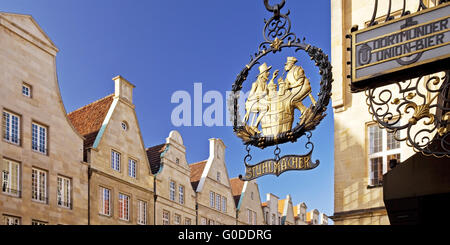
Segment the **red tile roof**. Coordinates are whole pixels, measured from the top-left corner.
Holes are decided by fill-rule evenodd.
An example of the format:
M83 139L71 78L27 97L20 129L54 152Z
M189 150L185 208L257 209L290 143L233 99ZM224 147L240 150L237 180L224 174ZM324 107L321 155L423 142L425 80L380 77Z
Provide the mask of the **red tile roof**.
M154 146L146 149L147 157L148 158L152 174L156 174L160 169L161 161L161 153L165 151L167 146L167 144L159 144L161 145Z
M190 178L191 184L195 192L195 190L196 190L202 174L207 162L207 160L205 160L200 162L194 163L189 165L191 171L191 175Z
M267 207L268 206L268 202L266 202L268 201L264 202L260 205L263 207Z
M72 123L75 128L79 133L85 137L84 144L85 148L92 146L107 114L111 105L113 101L113 95L109 95L88 105L82 107L72 112L67 115L69 119Z
M243 181L238 178L232 178L234 179L230 179L230 183L232 191L232 194L234 198L236 206L237 208L241 195L244 184L244 181Z

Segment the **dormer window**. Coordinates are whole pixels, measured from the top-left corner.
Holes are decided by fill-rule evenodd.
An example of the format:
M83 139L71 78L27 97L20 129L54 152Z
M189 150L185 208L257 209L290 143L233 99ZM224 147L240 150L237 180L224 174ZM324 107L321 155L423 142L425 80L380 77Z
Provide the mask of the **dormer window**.
M179 164L179 158L176 158L176 164Z
M220 172L217 172L217 181L220 182L220 178L221 176Z
M23 83L22 86L22 94L27 97L31 98L31 86L25 83Z

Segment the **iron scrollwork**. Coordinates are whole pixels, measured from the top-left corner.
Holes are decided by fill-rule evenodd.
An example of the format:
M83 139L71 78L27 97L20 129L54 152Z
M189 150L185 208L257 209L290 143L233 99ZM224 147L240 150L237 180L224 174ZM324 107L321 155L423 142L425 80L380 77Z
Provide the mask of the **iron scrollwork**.
M366 102L369 107L369 112L380 127L385 128L395 136L396 140L406 142L408 146L413 147L414 151L423 153L425 155L432 155L436 157L450 157L450 70L435 74L425 76L415 79L398 82L388 87L373 88L366 90Z

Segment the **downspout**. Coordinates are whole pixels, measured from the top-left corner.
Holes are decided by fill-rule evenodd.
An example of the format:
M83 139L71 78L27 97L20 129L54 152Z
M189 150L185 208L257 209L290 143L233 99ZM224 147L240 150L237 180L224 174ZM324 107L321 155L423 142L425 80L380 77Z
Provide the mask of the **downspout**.
M158 198L157 191L157 178L158 174L162 172L164 165L162 162L162 158L163 159L165 154L168 150L170 145L166 144L166 148L160 155L160 167L157 173L154 174L154 225L156 225L156 216L157 216L156 212L157 196Z
M199 219L198 214L198 208L197 197L197 193L195 194L196 196L195 200L196 198L195 210L196 208L196 224L197 226L199 222L198 219Z
M91 212L90 208L91 204L90 195L91 178L93 170L91 169L90 162L90 155L91 153L89 148L86 152L86 163L88 163L88 225L92 224L91 223Z
M91 212L90 207L91 202L90 199L90 188L91 182L92 170L89 164L88 169L88 225L90 225L91 218L90 215L90 210Z
M156 175L154 175L154 213L153 211L154 217L154 221L153 225L156 225L156 202L157 200L156 187L157 189L156 184Z

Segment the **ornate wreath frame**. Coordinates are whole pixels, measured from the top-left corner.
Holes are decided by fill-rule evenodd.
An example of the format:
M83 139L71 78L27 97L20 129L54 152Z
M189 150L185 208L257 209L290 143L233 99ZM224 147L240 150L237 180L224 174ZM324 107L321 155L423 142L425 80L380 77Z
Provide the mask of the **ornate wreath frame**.
M326 111L331 95L332 84L333 80L332 75L332 67L327 55L321 49L304 42L305 38L301 41L295 34L291 32L291 22L289 18L290 10L285 14L280 13L281 8L285 5L285 0L274 6L268 5L268 0L263 0L268 11L273 12L274 16L267 21L265 19L265 26L263 30L263 34L265 41L259 45L258 52L251 56L251 60L242 70L238 75L232 87L232 92L228 102L229 109L231 112L234 132L243 140L245 145L252 145L262 149L266 147L281 144L288 142L295 142L307 132L314 130L316 127L326 115ZM311 107L309 113L302 115L301 121L292 129L274 136L266 136L256 133L252 134L243 122L239 114L239 107L238 102L239 98L239 94L243 84L246 80L249 72L255 65L259 64L259 60L271 52L274 53L281 52L283 48L295 48L295 52L302 50L308 53L311 59L315 61L315 66L319 67L319 74L321 75L320 90L316 105Z

